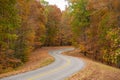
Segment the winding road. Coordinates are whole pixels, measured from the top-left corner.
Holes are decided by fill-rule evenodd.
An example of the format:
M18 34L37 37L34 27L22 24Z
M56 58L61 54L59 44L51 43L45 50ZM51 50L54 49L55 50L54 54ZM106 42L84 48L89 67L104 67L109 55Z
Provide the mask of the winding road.
M0 80L63 80L68 77L82 69L84 67L85 63L81 60L80 59L69 56L66 56L61 54L62 52L74 50L74 48L64 48L66 49L61 49L57 50L49 51L49 54L55 58L55 62L45 67L41 68L31 71L24 73L23 73L9 77L8 77L1 79Z

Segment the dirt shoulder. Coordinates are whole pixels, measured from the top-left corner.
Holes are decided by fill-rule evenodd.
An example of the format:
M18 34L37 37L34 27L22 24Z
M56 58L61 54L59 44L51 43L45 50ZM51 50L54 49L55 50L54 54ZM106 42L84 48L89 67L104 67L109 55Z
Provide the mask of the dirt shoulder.
M0 78L8 76L17 74L22 73L29 71L34 70L38 68L40 68L48 65L52 63L53 61L54 63L54 58L48 54L48 51L53 50L61 49L62 48L66 48L70 46L65 46L63 47L45 47L38 49L31 53L29 57L29 61L22 66L16 69L17 70L13 70L11 71L6 73L0 74Z
M63 53L66 55L77 57L81 59L86 62L86 67L77 73L70 77L65 80L120 80L120 69L119 69L105 65L104 64L93 61L83 56L79 53L78 52L76 49L75 51Z

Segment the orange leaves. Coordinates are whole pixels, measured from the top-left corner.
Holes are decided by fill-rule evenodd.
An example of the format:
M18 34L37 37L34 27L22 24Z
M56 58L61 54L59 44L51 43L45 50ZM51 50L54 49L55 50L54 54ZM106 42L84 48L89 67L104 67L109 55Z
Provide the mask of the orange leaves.
M106 61L106 63L111 64L119 65L120 66L119 62L114 62L117 61L120 59L120 56L118 56L116 55L118 50L119 50L120 39L119 35L120 31L119 26L119 19L118 19L120 15L119 13L120 9L119 11L120 5L119 7L120 1L118 0L88 0L88 3L86 7L84 2L80 6L80 1L82 1L83 0L79 0L78 3L74 4L75 2L72 5L72 10L73 14L72 15L74 18L72 24L73 22L73 28L75 33L79 35L77 39L75 41L81 44L80 45L81 53L83 50L85 54L85 52L91 53L93 53L89 55L91 56L97 60L102 59ZM88 14L84 12L90 11L90 16L89 14L87 19L87 15L84 14ZM89 21L89 24L86 26L83 25L87 22L85 21ZM84 19L86 18L87 20ZM117 57L116 59L114 58ZM80 35L78 34L82 34Z
M116 12L120 12L120 0L113 0L112 3L113 7Z

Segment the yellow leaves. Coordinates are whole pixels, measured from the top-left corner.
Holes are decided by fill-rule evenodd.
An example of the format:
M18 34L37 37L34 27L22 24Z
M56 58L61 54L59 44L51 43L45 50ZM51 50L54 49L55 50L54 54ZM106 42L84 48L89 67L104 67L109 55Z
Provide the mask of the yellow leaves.
M27 41L29 41L29 44L33 44L34 42L35 36L35 32L32 31L32 32L27 33L25 36Z
M114 64L118 64L118 63L120 60L120 49L117 49L119 50L109 52L109 51L102 49L104 50L102 50L104 54L103 55L103 59L108 62L110 62Z
M112 63L117 64L118 56L118 55L115 51L119 49L120 41L120 30L118 26L119 26L119 21L118 19L120 15L118 12L120 11L120 5L118 5L120 1L118 0L88 0L87 9L86 11L90 11L90 14L88 18L89 23L90 24L86 26L84 30L84 27L82 30L81 26L83 27L85 23L87 20L83 20L87 17L85 14L88 14L83 11L86 9L85 5L84 5L77 3L76 4L76 0L71 0L73 1L72 10L73 22L72 20L73 26L73 31L77 33L75 34L79 35L77 39L76 38L76 42L81 44L80 46L80 50L83 51L88 51L88 53L92 53L91 56L98 60L99 59L102 57L108 63ZM118 11L117 13L115 10L115 8ZM79 3L80 0L78 0ZM113 3L110 2L113 1ZM84 44L82 43L83 41L84 43ZM82 34L80 35L78 34ZM100 58L99 56L100 54ZM85 18L84 17L85 15Z
M20 17L22 20L23 21L27 20L30 13L30 6L29 1L25 0L18 0L18 4L19 12Z
M109 39L113 42L117 44L119 41L120 40L119 35L119 30L113 29L111 30L109 30L106 37L108 38L106 39Z
M105 54L107 53L107 49L101 49L101 51L104 55Z
M86 50L85 45L81 44L80 43L80 48L81 52L85 52Z
M43 35L46 31L46 28L44 24L42 23L38 26L41 26L39 27L42 34L43 32Z

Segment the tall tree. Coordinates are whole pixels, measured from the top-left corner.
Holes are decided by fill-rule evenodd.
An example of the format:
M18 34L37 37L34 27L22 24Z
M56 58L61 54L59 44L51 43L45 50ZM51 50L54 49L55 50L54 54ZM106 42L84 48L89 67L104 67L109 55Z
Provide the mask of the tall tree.
M89 12L86 7L87 7L87 0L70 0L71 6L70 4L72 19L71 23L72 25L72 29L74 33L73 40L73 44L75 45L79 43L82 45L80 46L85 46L86 44L87 38L87 34L86 31L88 26L89 28L89 15L90 17Z
M46 38L47 36L46 41L45 45L50 46L54 45L58 45L56 42L57 33L59 29L61 18L61 12L59 8L55 5L49 5L49 7L47 7L48 9L47 22L46 26L47 32L47 34Z
M32 49L32 44L33 46L34 37L33 39L34 35L33 28L29 25L29 21L30 9L30 0L18 0L17 2L17 6L19 10L20 22L20 26L17 30L18 38L16 42L15 52L15 56L23 62L26 62L28 60L28 56Z
M71 22L71 17L70 13L69 8L66 8L66 10L62 12L61 22L59 27L59 31L58 34L59 32L58 37L58 41L61 46L64 45L71 45L72 43L72 37L73 35L70 22Z
M112 64L116 64L114 65L120 66L120 47L119 49L120 41L120 30L119 26L120 26L119 22L120 12L119 8L120 2L119 0L67 0L70 2L71 10L70 10L72 17L72 24L73 32L76 34L72 37L74 37L75 42L79 43L80 51L85 53L84 54L86 55L86 52L88 56L93 58L93 59L101 61L105 61L106 63L111 65Z
M46 38L46 34L45 36L46 32L46 27L45 27L47 20L45 12L45 10L44 6L42 6L40 2L34 1L31 3L30 17L29 21L30 19L29 24L33 27L35 34L35 38L34 43L35 47L39 47L43 45L44 45L45 40Z
M14 63L15 58L13 54L14 52L14 43L17 37L16 30L16 29L19 25L19 18L17 14L16 4L16 0L10 0L12 1L8 0L0 0L0 68L5 69L9 68L7 67L9 66L13 67L15 66L9 63ZM2 69L0 72L1 74Z

